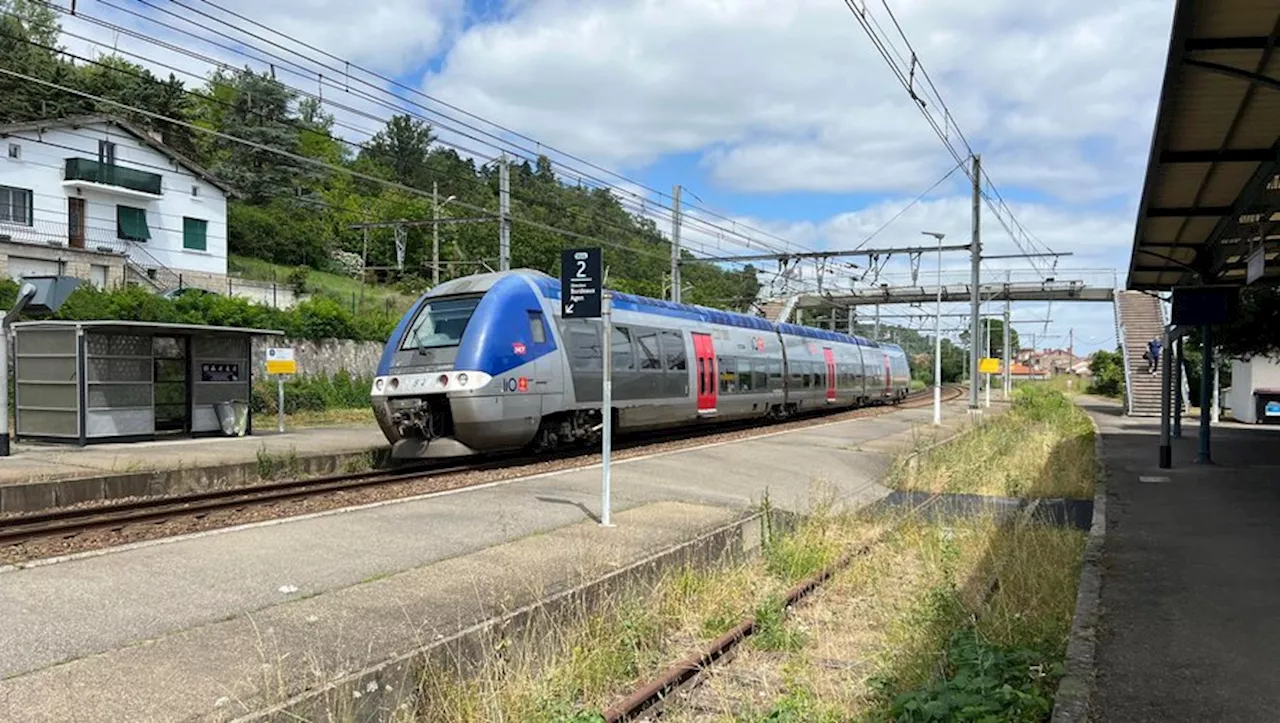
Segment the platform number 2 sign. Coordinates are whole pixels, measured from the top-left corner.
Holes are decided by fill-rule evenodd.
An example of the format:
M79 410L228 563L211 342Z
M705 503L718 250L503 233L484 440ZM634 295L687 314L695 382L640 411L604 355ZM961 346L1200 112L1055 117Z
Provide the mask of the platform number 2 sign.
M601 248L570 249L562 251L561 276L561 310L563 318L597 318L601 317L602 267Z

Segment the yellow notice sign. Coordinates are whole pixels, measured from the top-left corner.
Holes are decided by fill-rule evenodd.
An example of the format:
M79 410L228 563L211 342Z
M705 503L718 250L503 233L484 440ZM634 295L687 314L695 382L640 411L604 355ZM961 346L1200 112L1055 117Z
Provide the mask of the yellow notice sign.
M979 372L985 374L994 374L1000 372L1001 363L1000 359L994 358L980 358Z
M266 368L268 374L282 375L297 374L297 364L294 355L294 349L290 348L271 348L267 349Z

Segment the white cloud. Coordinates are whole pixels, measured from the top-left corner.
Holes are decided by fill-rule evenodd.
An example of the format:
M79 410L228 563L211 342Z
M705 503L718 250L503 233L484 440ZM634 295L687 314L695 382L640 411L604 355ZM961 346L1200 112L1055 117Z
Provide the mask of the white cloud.
M579 0L529 0L504 20L475 25L458 38L440 75L427 79L429 91L582 156L638 167L673 151L702 153L715 181L742 190L919 190L948 166L940 144L844 5L830 0L736 0L618 0L609 4ZM1129 149L1144 145L1150 126L1171 10L1156 0L1125 2L1052 0L1031 5L1015 0L940 4L895 1L896 14L966 135L989 160L993 178L1083 199L1115 193L1138 176ZM1073 145L1085 139L1106 148L1093 159ZM885 10L876 4L870 10L888 28Z

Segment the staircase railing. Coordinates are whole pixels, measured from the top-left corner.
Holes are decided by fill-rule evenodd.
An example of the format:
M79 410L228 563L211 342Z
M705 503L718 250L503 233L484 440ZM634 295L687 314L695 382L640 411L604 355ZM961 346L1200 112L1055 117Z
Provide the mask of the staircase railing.
M0 241L40 245L44 247L103 252L123 256L127 268L148 281L160 292L176 288L181 284L179 274L157 259L142 244L117 238L113 229L88 224L84 229L82 249L70 246L68 227L66 221L54 221L39 219L28 225L9 223L0 223Z
M1116 293L1113 297L1113 304L1116 327L1117 339L1122 352L1123 358L1125 389L1125 407L1127 416L1133 413L1133 401L1132 368L1123 319L1121 293Z

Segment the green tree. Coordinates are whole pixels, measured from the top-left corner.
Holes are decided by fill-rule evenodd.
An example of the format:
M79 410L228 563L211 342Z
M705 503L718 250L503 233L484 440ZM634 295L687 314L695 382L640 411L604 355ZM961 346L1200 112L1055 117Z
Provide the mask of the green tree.
M1089 367L1092 375L1092 381L1090 387L1090 393L1111 397L1122 397L1125 389L1125 379L1123 353L1118 349L1114 352L1100 350L1095 353L1090 361Z
M414 188L429 189L432 175L429 162L431 147L435 140L435 136L429 124L405 114L392 116L383 129L377 132L359 153L359 158L369 164L371 168L381 171L380 176Z

